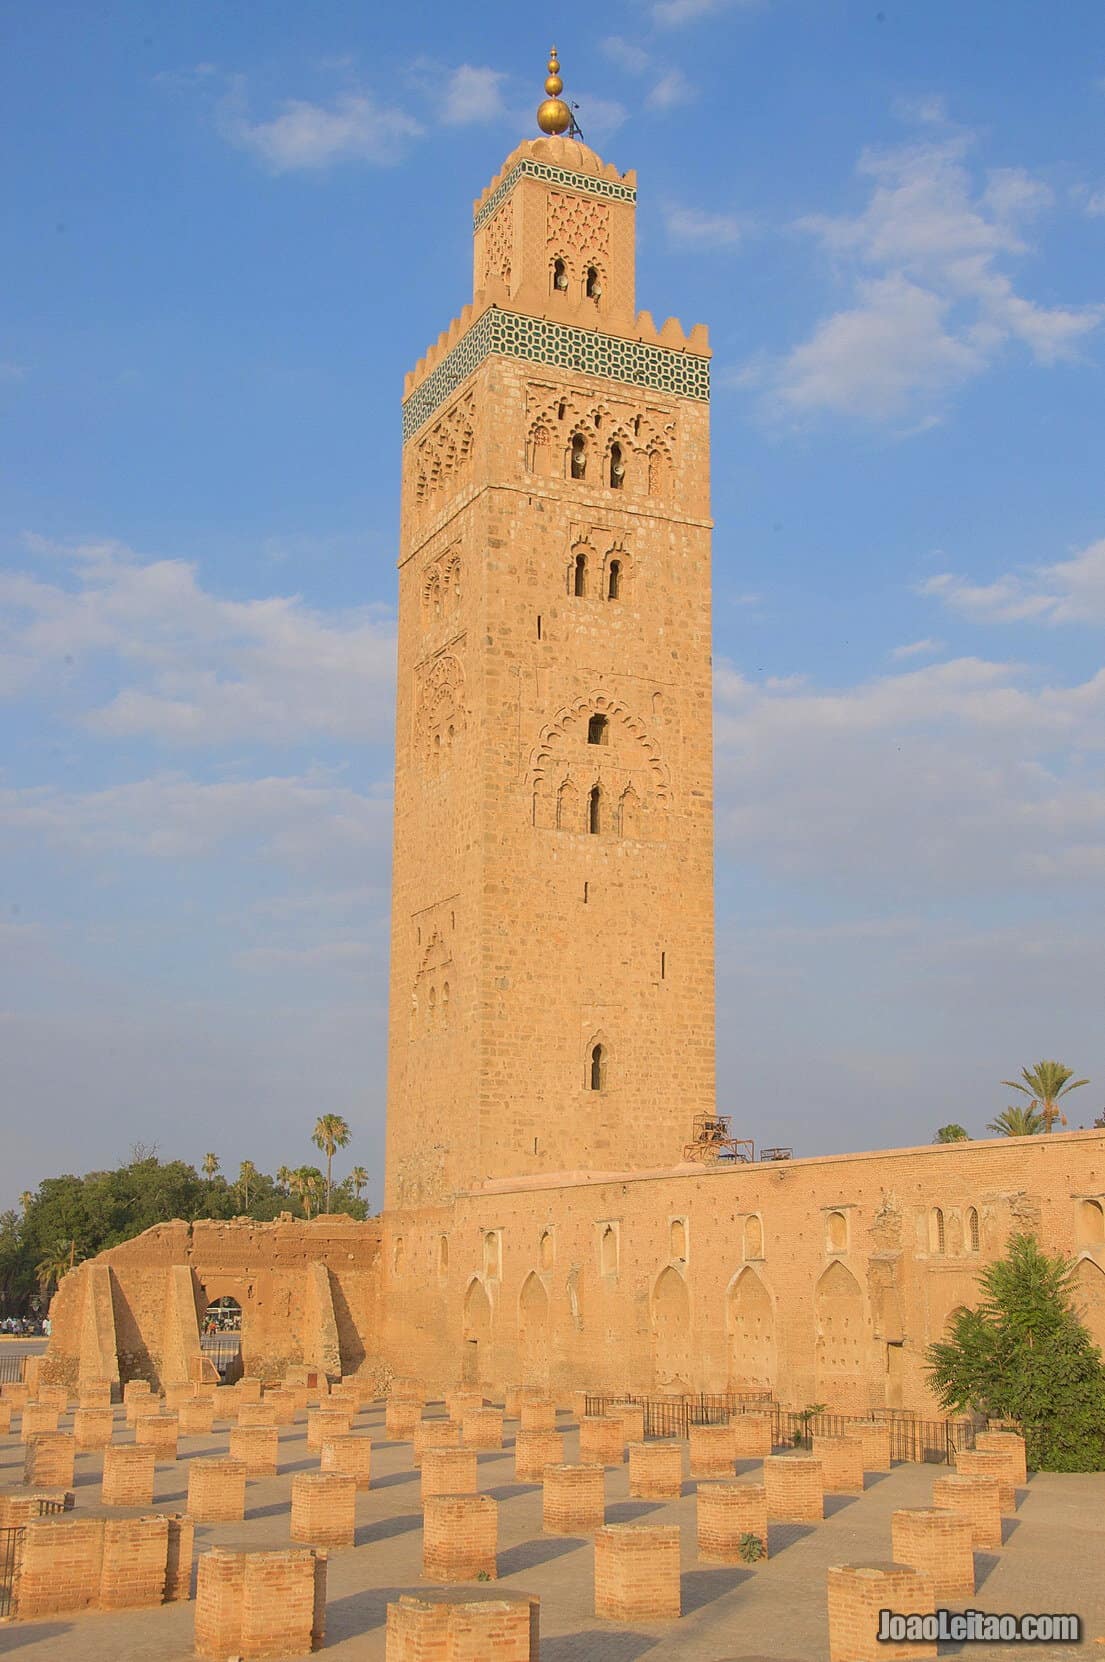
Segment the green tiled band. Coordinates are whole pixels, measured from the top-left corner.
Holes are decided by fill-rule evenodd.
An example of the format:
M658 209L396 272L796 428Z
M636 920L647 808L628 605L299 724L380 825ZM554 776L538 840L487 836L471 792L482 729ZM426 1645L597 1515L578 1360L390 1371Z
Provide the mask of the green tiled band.
M552 367L619 381L661 393L707 401L709 397L709 359L677 349L628 340L491 307L487 310L436 368L410 395L403 406L403 440L414 435L467 377L488 355L501 354Z
M524 157L515 166L474 216L473 227L476 231L490 217L513 188L519 177L529 175L553 184L594 196L635 203L636 189L604 178L559 168Z

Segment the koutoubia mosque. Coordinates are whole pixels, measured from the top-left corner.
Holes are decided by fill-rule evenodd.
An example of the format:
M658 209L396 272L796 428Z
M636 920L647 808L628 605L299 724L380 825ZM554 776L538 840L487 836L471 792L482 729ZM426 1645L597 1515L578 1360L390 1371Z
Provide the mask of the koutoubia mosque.
M761 1391L794 1408L816 1401L848 1414L895 1408L932 1413L924 1353L956 1308L975 1302L978 1271L1021 1229L1078 1258L1078 1292L1095 1339L1105 1345L1105 1134L1095 1131L803 1158L747 1158L717 1111L714 1053L713 830L709 354L706 330L636 309L636 176L605 162L577 136L553 57L538 136L519 144L474 203L472 299L410 372L404 387L386 1191L380 1218L167 1223L76 1268L60 1285L43 1379L165 1382L202 1377L200 1314L219 1297L241 1303L243 1367L269 1381L299 1364L385 1386L393 1374L416 1375L432 1389L475 1383L496 1401L511 1384L539 1384L551 1393Z

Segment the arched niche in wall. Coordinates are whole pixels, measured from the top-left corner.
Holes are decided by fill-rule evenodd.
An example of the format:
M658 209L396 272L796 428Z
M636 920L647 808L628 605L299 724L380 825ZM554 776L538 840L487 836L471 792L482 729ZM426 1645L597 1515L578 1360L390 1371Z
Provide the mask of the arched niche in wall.
M526 1278L519 1296L518 1315L519 1355L522 1384L547 1384L549 1371L549 1298L544 1284L536 1273L531 1272Z
M690 1386L691 1367L690 1344L690 1301L686 1283L677 1271L670 1266L662 1271L655 1284L651 1302L653 1363L655 1384L662 1388L686 1388Z
M851 1411L860 1392L866 1354L863 1298L859 1283L843 1263L838 1260L831 1263L819 1279L815 1294L816 1365L819 1398L823 1398L831 1410Z
M763 1389L773 1386L776 1369L776 1351L774 1314L770 1296L765 1285L755 1270L745 1266L733 1279L727 1293L727 1327L729 1339L729 1381L732 1389Z

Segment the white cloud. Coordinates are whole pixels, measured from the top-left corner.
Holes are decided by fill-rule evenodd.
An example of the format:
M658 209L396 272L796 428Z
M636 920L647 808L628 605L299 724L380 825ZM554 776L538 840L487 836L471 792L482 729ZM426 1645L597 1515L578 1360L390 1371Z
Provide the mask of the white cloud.
M737 218L731 214L706 212L691 208L669 206L665 211L665 225L669 244L677 248L691 247L700 249L732 247L741 240L742 228Z
M738 5L744 9L752 9L760 4L760 0L653 0L651 7L651 16L656 23L666 27L679 27Z
M90 543L63 548L30 538L35 551L62 564L65 582L8 569L0 574L0 694L16 695L37 684L54 689L75 683L90 666L107 667L115 683L110 695L82 710L82 719L94 733L115 738L143 735L181 746L211 746L248 739L279 745L311 735L347 739L384 739L390 731L394 668L394 629L391 620L375 611L318 612L293 595L236 602L203 588L193 564L174 558L146 562L116 543Z
M851 277L855 302L825 319L804 342L762 373L780 408L803 416L822 409L875 419L899 418L918 411L938 412L949 392L987 367L1013 341L1025 346L1035 361L1044 365L1075 356L1079 344L1105 317L1103 306L1044 307L1019 294L1001 264L1030 252L1025 234L1028 223L1053 204L1050 189L1022 168L996 169L976 181L967 165L968 139L958 136L863 155L857 171L872 184L866 206L854 216L811 215L798 222Z
M379 166L394 165L405 154L409 141L423 133L421 124L401 109L381 104L367 92L350 92L339 95L328 105L297 99L285 101L279 114L269 120L253 121L245 113L240 87L225 100L219 112L219 128L232 143L256 156L274 173L320 169L344 161L359 161Z
M932 656L943 650L943 642L932 638L925 638L913 642L901 644L891 649L889 655L893 661L902 661L924 656Z
M600 44L605 55L630 74L643 74L649 67L652 61L649 53L641 46L620 36L611 36L605 38Z
M681 70L674 68L667 71L655 84L647 94L645 100L646 107L662 111L678 107L692 101L695 96L695 90Z
M573 96L573 103L579 106L575 112L588 143L615 132L623 126L628 117L628 111L622 102L592 96L582 91Z
M666 55L660 63L643 47L620 36L610 36L601 43L601 48L608 57L627 73L636 76L651 75L653 83L644 100L645 106L652 111L662 113L686 104L696 98L696 90L681 69L668 63Z
M450 73L444 92L441 114L441 118L446 124L455 125L480 123L495 120L507 113L502 90L506 77L504 73L485 66L462 64Z
M956 574L942 572L919 585L920 593L937 599L952 610L977 621L993 623L1014 622L1038 619L1052 623L1075 622L1105 622L1105 539L1098 540L1065 561L1035 567L1022 574L1007 572L988 584L978 584Z
M15 383L23 380L26 375L25 367L14 362L6 361L0 361L0 383Z

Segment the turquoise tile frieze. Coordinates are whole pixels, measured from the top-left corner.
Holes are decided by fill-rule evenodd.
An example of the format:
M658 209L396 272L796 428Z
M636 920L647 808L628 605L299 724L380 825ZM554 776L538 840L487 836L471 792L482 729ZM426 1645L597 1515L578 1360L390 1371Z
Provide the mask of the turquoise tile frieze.
M418 431L477 366L493 353L647 388L655 392L704 401L709 400L709 360L701 355L606 335L595 331L569 326L490 307L426 379L411 394L403 405L403 440Z
M634 188L603 178L560 168L524 157L515 166L474 216L473 227L476 231L493 214L521 176L528 175L550 183L594 196L635 203L637 194Z

